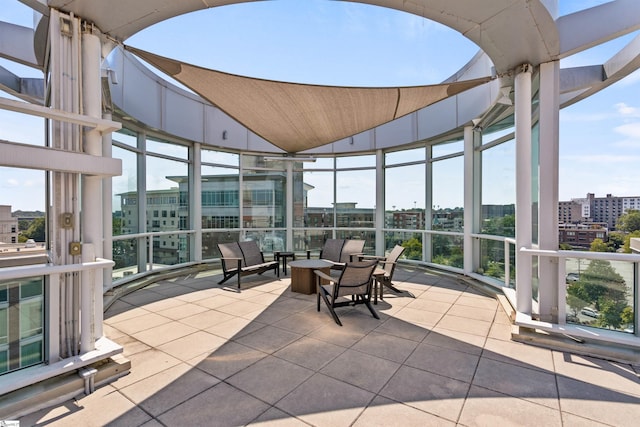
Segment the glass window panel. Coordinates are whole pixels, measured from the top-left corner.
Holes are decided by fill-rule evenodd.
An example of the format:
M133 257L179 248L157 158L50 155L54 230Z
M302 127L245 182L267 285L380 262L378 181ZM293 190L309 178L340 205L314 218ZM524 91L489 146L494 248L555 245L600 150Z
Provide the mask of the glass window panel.
M243 226L247 228L278 228L286 226L286 176L284 172L256 171L255 172L246 174L243 178Z
M385 153L385 166L420 161L424 161L426 158L426 150L423 146L419 148L406 150L404 150Z
M20 367L25 367L40 363L43 359L43 343L42 339L38 340L21 345L20 352Z
M439 157L457 153L462 153L464 150L464 140L459 140L457 141L452 141L440 144L434 145L432 148L432 158L437 158Z
M213 163L223 165L227 165L237 167L239 167L239 162L240 156L237 154L220 151L203 149L201 152L201 162L206 163Z
M336 227L374 227L374 214L376 181L375 170L358 170L356 171L349 171L337 172L336 177L336 186L337 190L336 199Z
M22 113L10 111L5 109L0 109L0 123L2 123L2 140L28 145L45 146L45 122L44 118ZM20 101L19 99L6 92L0 91L0 96L13 100ZM39 76L42 77L42 72ZM19 75L24 76L24 74Z
M375 167L376 163L376 155L363 155L361 156L339 157L336 158L336 168L339 169L366 167Z
M7 372L9 368L8 363L8 350L4 349L5 348L0 347L0 373Z
M329 169L334 170L334 158L330 158L316 157L316 162L295 163L295 168L298 169L302 168L307 169Z
M9 321L8 314L8 309L5 304L5 306L0 305L0 346L8 344L8 325Z
M22 300L19 305L20 319L20 338L22 339L42 334L43 328L43 298L33 298L26 300Z
M146 150L149 154L151 152L160 154L164 156L168 156L188 160L188 147L174 143L154 139L150 138L147 138L146 143Z
M267 253L272 253L276 251L285 251L286 231L271 231L267 232L263 231L250 231L245 233L245 240L249 240L256 241L262 252Z
M464 160L463 156L455 157L433 162L432 167L432 195L433 206L431 224L433 230L441 230L462 232L464 224Z
M240 224L240 210L239 179L238 170L226 168L207 166L202 166L201 170L202 176L201 190L202 206L202 229L225 228L239 228Z
M317 258L324 245L325 241L330 238L333 238L333 234L330 230L322 229L316 230L294 230L293 237L293 242L294 246L293 251L297 254L304 254L308 251L310 251L311 257Z
M138 221L138 200L137 177L137 153L113 146L112 157L122 159L122 175L113 177L112 181L113 201L112 199L113 219L113 235L130 234L138 233L140 229Z
M506 142L482 151L482 182L481 233L510 237L515 237L515 140L510 140Z
M24 281L20 288L20 298L22 299L40 296L43 294L43 283L42 278L38 278L34 279L23 279Z
M112 277L114 281L116 281L138 273L138 238L133 239L117 240L113 240L113 260L116 264L113 268Z
M274 156L254 155L243 155L242 157L243 167L246 169L256 168L257 169L270 169L283 171L286 170L287 166L285 161L273 160L266 160L265 157L272 157Z
M424 164L385 168L385 227L404 229L424 229L425 225L425 173L426 165Z
M112 134L112 138L113 142L116 142L120 143L125 144L132 147L137 147L137 134L130 130L126 129L122 129L117 131Z
M152 232L188 229L189 206L188 167L187 163L147 155L147 189L146 193L147 215L147 231ZM165 223L152 220L152 213L163 210L176 212L176 216Z
M294 211L294 227L333 227L334 221L333 203L334 199L334 172L309 171L295 172L293 176L294 182L293 189Z

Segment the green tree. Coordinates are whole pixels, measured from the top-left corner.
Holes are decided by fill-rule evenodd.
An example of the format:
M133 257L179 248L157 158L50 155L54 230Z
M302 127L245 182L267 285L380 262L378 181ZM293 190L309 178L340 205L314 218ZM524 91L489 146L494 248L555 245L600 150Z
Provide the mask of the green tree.
M609 239L607 243L610 249L610 252L616 252L621 248L623 247L625 240L625 236L623 233L617 232L611 232L609 235Z
M45 235L45 217L40 217L34 219L28 229L22 234L28 238L26 239L33 239L38 242L44 242L46 238Z
M599 325L603 327L619 328L623 322L622 317L623 310L627 307L626 301L622 300L616 300L609 298L602 298L599 303L600 307L600 315L598 319Z
M592 241L592 242L590 246L590 251L595 252L609 252L609 246L605 243L604 243L602 239L597 238Z
M567 287L567 293L576 297L584 301L588 304L593 304L599 311L601 302L603 302L607 299L614 301L626 301L626 288L624 280L615 270L607 260L592 260L587 267L581 274L579 280L573 283Z
M640 210L628 210L627 212L619 217L616 223L616 227L617 229L628 233L640 230Z
M633 324L634 320L634 312L632 307L630 306L626 306L622 311L621 315L621 319L623 324L628 325Z
M422 243L416 238L414 237L402 243L402 246L406 248L405 251L405 255L407 259L416 260L422 260Z

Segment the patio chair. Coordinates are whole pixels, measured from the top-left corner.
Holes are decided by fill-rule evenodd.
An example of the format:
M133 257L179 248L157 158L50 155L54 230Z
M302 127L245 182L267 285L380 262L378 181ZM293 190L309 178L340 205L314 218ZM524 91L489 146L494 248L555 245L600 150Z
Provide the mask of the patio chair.
M345 263L358 260L357 256L362 255L366 241L358 239L327 239L324 244L319 256L320 259L332 262L332 269L339 270L344 268ZM310 259L310 252L308 249L307 254L307 258Z
M320 311L320 297L324 300L334 320L338 325L343 326L335 311L335 307L363 304L367 306L374 318L379 319L378 315L373 308L370 302L371 298L372 276L373 272L377 265L377 261L357 261L359 262L346 263L345 267L341 271L339 277L333 277L318 270L314 271L316 278L317 302L317 310Z
M382 301L384 288L387 288L398 294L403 293L411 297L415 297L411 292L398 289L392 282L393 275L396 267L397 261L404 251L404 246L396 245L387 256L383 257L370 256L366 255L359 256L359 260L377 260L381 268L376 269L376 273L374 276L375 283L374 290L374 304L377 304L378 294L378 288L379 290L379 296Z

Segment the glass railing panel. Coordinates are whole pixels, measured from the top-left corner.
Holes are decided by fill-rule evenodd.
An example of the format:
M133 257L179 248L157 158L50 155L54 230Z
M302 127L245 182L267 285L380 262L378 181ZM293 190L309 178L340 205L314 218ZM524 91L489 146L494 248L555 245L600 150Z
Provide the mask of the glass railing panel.
M480 239L480 266L477 271L477 273L496 279L502 282L505 282L505 246L504 242L500 240ZM511 274L515 282L515 252L511 255L513 260L510 265Z
M463 236L449 235L431 234L432 259L432 263L444 266L458 268L463 268L464 259Z
M189 239L192 237L185 233L178 233L174 234L164 234L152 236L153 246L153 269L189 262L190 260L190 248Z
M217 244L222 243L238 242L240 239L240 231L221 231L219 232L202 232L202 256L204 260L218 258L221 256Z
M572 258L567 258L565 263L566 273L566 319L567 323L586 325L599 328L634 333L634 314L636 310L634 306L634 264L630 262L609 260Z
M365 240L365 245L362 253L369 255L375 255L375 231L371 230L349 230L337 229L336 232L336 237L343 239L350 239Z
M138 238L129 238L131 239L115 240L113 242L113 260L115 263L112 273L112 279L115 281L138 273Z
M402 258L412 260L423 261L423 234L419 232L391 231L387 231L384 233L385 245L385 253L391 250L396 244L405 247L405 250L402 255Z

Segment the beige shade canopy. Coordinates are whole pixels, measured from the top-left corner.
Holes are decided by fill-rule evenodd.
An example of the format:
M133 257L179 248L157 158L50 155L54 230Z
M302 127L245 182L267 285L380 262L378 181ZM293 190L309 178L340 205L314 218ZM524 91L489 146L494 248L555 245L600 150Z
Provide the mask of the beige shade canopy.
M240 76L200 67L127 46L128 50L194 91L256 134L288 153L294 153L314 148L348 137L386 123L454 95L489 81L491 77L434 85L403 87L342 87L291 83Z

